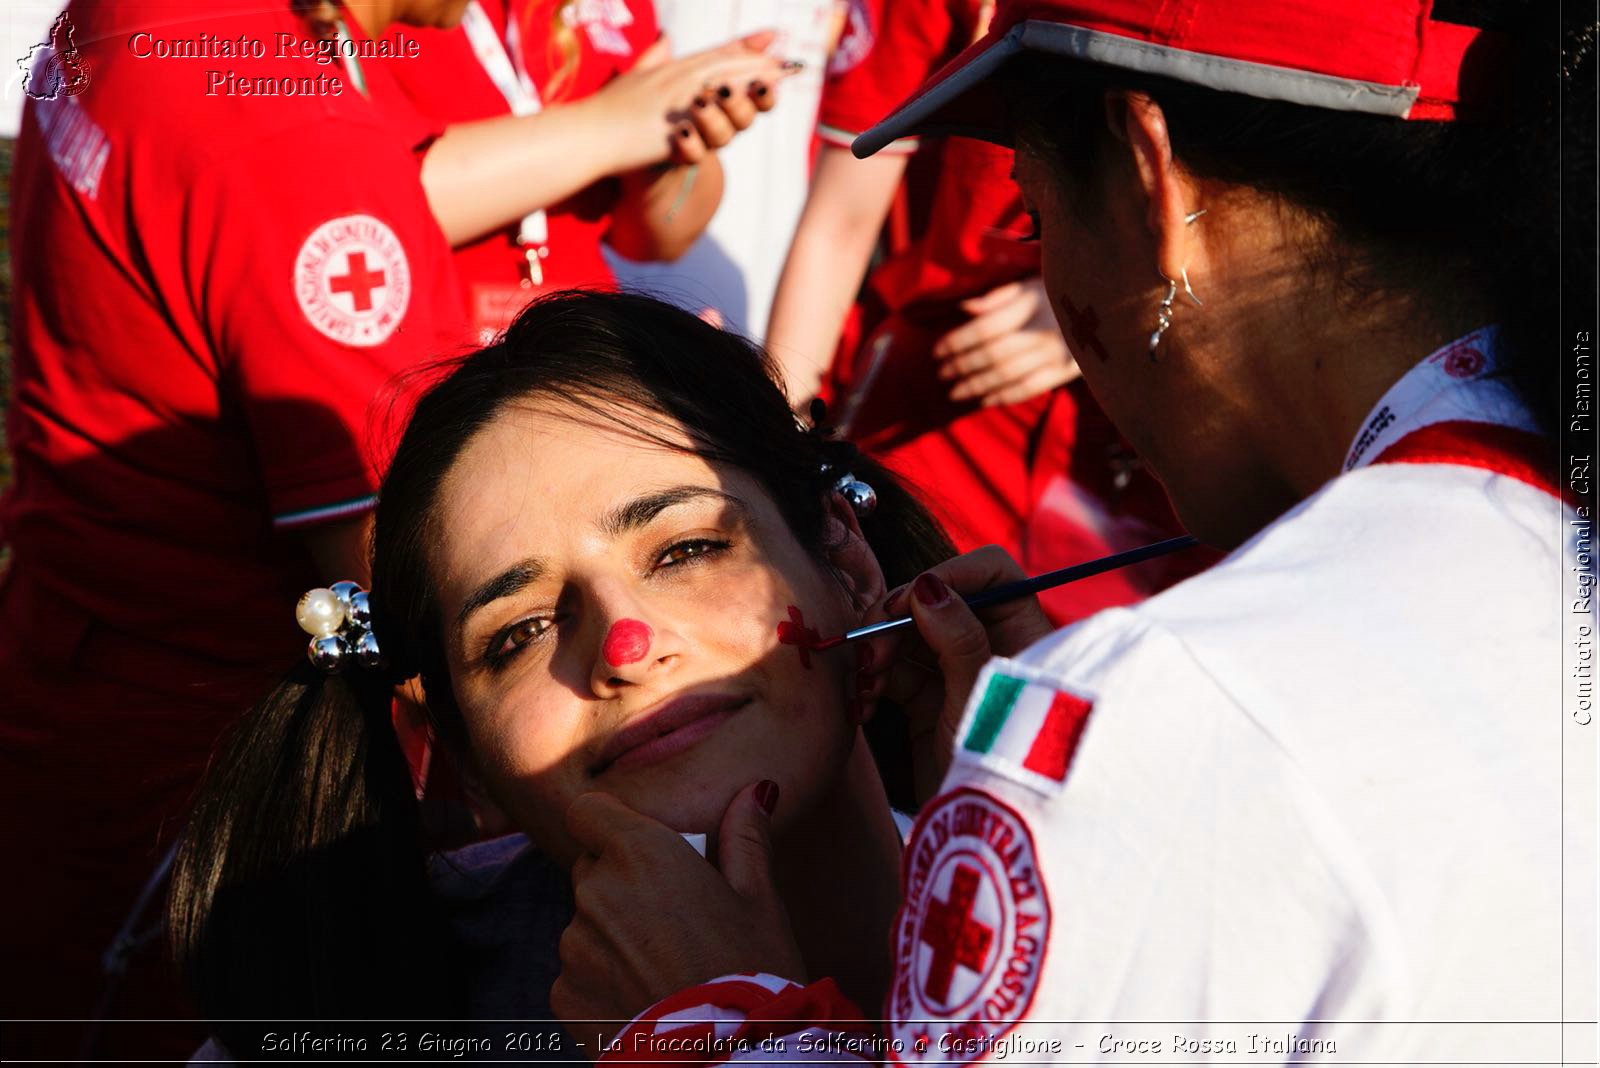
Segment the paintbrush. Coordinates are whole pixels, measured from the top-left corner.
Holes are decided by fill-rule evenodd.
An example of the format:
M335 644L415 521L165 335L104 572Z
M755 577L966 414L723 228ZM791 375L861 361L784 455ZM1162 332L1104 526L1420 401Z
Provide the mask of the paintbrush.
M1186 535L1114 554L1095 560L994 587L963 599L968 607L975 609L1016 599L1195 546L1199 543L1195 537ZM858 627L843 634L811 643L810 649L816 651L828 649L859 639L887 633L912 625L914 621L910 615Z

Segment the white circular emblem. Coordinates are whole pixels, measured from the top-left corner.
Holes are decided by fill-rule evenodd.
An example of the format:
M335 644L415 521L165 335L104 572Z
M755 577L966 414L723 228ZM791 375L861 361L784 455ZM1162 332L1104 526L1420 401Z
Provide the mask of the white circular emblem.
M896 1061L957 1064L978 1060L1024 1015L1037 988L1048 942L1050 910L1027 824L1011 808L982 792L963 787L941 797L920 818L906 851L906 897L894 930L896 961L889 1001Z
M826 73L828 77L837 77L851 71L861 63L871 51L875 42L875 37L871 14L863 0L850 0L846 20L828 62Z
M343 344L365 347L379 345L392 335L405 315L411 290L409 267L404 249L394 231L384 221L369 215L347 215L327 221L309 235L296 256L293 282L296 299L307 320L322 334Z

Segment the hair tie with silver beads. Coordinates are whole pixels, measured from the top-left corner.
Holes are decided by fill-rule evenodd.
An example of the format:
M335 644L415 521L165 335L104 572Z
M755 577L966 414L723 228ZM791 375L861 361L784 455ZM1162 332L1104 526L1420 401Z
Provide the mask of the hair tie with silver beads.
M302 596L296 607L296 619L301 629L311 636L307 651L311 664L332 674L351 663L370 669L384 666L385 662L372 626L370 595L355 582L346 580L334 583L330 587L312 589Z
M871 515L876 509L878 501L875 489L869 484L859 480L853 473L845 472L833 483L833 489L844 497L858 518L864 518Z
M811 429L806 433L816 439L818 450L825 455L819 466L819 473L825 481L831 480L831 489L843 496L858 518L865 518L874 512L878 503L877 493L871 485L856 478L847 468L851 459L859 456L859 451L852 442L834 438L835 429L828 425L826 403L817 397L810 404ZM827 458L831 451L833 458Z

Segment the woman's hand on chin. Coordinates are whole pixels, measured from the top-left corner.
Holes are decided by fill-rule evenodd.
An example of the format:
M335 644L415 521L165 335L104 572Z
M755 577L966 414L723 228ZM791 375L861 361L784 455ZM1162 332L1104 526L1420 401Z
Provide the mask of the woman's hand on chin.
M560 940L561 973L551 992L551 1007L587 1055L597 1060L609 1040L632 1018L671 993L721 976L739 973L765 973L805 982L803 962L771 875L770 813L777 803L777 784L765 781L742 789L730 803L717 838L720 869L703 858L678 833L607 794L591 793L579 797L568 810L567 825L584 850L572 868L576 914Z
M912 739L916 795L919 805L936 793L952 758L956 731L979 672L993 655L1014 656L1055 630L1034 596L985 607L975 614L962 599L986 589L1028 577L1019 564L998 546L985 546L941 563L908 584L890 592L863 623L912 614L917 627L874 639L861 682L863 697L891 700L907 711Z

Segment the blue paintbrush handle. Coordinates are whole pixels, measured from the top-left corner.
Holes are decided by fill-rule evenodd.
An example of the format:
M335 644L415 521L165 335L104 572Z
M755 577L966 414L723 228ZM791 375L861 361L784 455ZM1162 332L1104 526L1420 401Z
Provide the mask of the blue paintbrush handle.
M1195 546L1199 543L1193 536L1185 535L1107 556L1096 560L1052 571L985 590L964 599L968 606L975 609L1016 599ZM841 640L847 642L900 629L913 623L912 616L907 616L868 625L848 631Z

